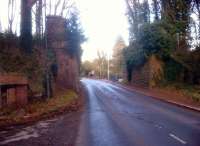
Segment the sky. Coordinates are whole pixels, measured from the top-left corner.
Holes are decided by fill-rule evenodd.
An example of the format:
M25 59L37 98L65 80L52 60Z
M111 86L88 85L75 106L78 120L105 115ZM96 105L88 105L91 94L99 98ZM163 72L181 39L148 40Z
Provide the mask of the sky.
M2 2L1 0L0 13L0 23L1 21L0 26L1 31L7 29L8 17L7 9L8 11L7 6L8 1L7 3L7 1L9 0L3 0Z
M76 0L77 6L80 11L80 15L82 24L85 34L88 39L88 41L82 45L83 50L84 50L82 58L83 62L85 60L92 60L97 57L97 52L98 50L102 50L106 53L108 53L111 57L113 47L115 43L118 36L122 36L126 43L128 42L128 21L126 15L125 17L126 8L125 1L123 0Z
M0 5L0 28L1 32L3 30L7 30L8 28L8 0L1 0ZM19 33L20 25L19 21L20 13L20 6L17 6L13 9L15 9L15 17L13 27L13 31ZM18 1L20 0L16 0Z
M121 35L127 44L128 44L128 27L129 27L127 18L125 15L126 11L126 7L125 0L75 0L77 6L80 12L80 16L84 33L86 36L88 40L83 45L82 43L83 53L82 59L83 61L88 60L92 60L96 58L97 56L97 52L98 50L103 51L111 56L112 54L112 50L117 38ZM0 17L0 30L4 30L7 29L8 19L7 6L8 8L8 0L1 0ZM14 23L14 32L17 32L19 34L19 28L20 23L19 22L20 6L15 7L15 13L16 17ZM192 15L193 19L197 21L197 17L193 13ZM15 1L19 2L19 0ZM196 43L195 41L192 43Z
M93 60L96 56L97 58L97 50L103 50L103 51L111 56L113 47L116 41L117 37L122 36L127 44L128 40L128 21L126 15L125 17L126 8L125 1L123 0L75 0L77 6L80 12L80 16L83 29L86 36L87 40L88 41L83 44L82 43L83 53L82 60ZM7 29L8 18L7 9L7 4L8 0L2 0L1 2L0 17L1 22L1 26L3 30ZM19 22L15 21L13 26L17 28L17 30L13 30L19 33ZM17 17L19 17L20 11L20 7L19 7L15 9L15 13Z

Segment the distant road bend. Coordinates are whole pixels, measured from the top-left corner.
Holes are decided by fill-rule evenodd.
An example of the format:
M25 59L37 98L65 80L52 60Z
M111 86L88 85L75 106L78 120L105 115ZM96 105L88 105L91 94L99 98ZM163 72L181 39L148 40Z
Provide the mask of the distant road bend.
M79 135L77 141L77 146L200 146L200 113L195 112L190 110L178 107L137 93L111 84L103 81L92 80L88 79L83 79L82 82L86 87L88 94L87 105L84 113L82 117L82 121L80 127Z
M157 100L151 97L149 97L110 83L102 81L89 79L82 79L82 82L87 92L86 100L86 104L84 108L81 112L66 114L62 115L50 120L42 121L30 126L12 127L7 131L0 131L0 145L13 146L74 146L74 142L76 146L200 146L200 113Z

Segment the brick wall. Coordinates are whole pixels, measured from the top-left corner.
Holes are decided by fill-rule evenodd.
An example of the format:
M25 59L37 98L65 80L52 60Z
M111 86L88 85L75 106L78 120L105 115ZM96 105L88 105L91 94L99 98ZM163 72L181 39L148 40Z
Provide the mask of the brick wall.
M27 100L28 94L27 90L28 92L27 86L17 86L16 89L16 100L17 106L23 106L27 104L28 102L28 98Z
M16 92L15 88L9 88L7 91L7 105L10 106L15 106L16 102Z
M66 19L63 18L58 16L49 16L47 19L47 24L48 40L48 44L50 48L52 48L55 54L57 66L58 67L57 71L57 75L55 79L55 87L54 85L55 90L59 89L59 88L63 89L67 89L70 88L76 90L78 90L79 80L79 65L77 57L74 56L69 54L67 51L67 45L65 31L65 23Z
M0 74L0 84L7 84L5 85L14 84L28 84L28 82L27 78L21 75L15 74Z

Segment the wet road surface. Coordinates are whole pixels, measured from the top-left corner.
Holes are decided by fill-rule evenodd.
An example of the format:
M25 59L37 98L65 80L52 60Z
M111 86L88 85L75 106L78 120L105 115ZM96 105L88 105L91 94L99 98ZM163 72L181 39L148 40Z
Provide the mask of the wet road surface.
M74 146L75 141L80 121L80 117L81 113L80 111L77 112L69 113L47 120L40 121L36 123L31 125L17 126L9 127L0 131L0 145L7 146Z
M190 110L178 107L132 91L103 81L92 80L88 79L83 79L82 82L84 85L87 93L86 100L86 104L84 108L81 112L68 114L63 115L49 120L41 121L33 125L27 126L10 127L6 130L0 130L0 145L11 146L74 146L74 142L76 146L200 146L200 113L195 112Z
M82 82L85 86L88 94L87 103L84 113L82 116L78 137L76 143L77 146L200 146L200 113L195 112L190 110L178 107L132 91L102 81L83 79Z

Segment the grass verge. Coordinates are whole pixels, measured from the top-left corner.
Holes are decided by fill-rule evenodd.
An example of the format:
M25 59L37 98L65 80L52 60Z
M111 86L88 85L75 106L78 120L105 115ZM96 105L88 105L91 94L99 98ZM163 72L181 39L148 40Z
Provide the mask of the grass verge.
M56 115L60 113L74 111L78 110L79 106L79 100L78 96L74 91L68 90L68 91L58 95L56 97L48 99L44 101L37 101L30 103L26 106L20 109L16 109L6 108L1 110L0 113L0 128L5 127L12 125L17 125L24 124L37 121L41 119L48 118Z
M200 86L198 85L192 85L180 83L171 83L169 84L170 83L163 85L160 87L164 89L168 89L170 90L179 92L183 94L184 96L189 98L195 102L196 102L200 103Z

